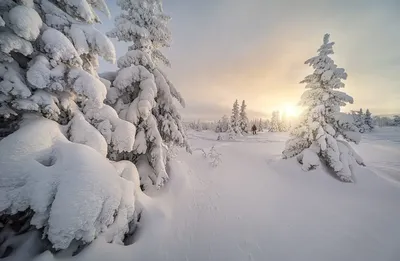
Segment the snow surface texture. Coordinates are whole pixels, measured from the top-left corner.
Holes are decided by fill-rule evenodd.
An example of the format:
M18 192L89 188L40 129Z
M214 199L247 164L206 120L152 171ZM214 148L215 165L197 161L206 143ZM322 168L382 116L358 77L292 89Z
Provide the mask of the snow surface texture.
M348 142L359 143L361 138L359 131L351 115L340 112L340 107L353 102L353 98L343 92L336 90L344 87L342 80L347 80L347 75L344 70L336 65L329 55L334 53L332 48L335 42L329 42L329 34L325 34L323 43L318 50L318 55L307 60L305 64L312 66L314 70L313 74L306 76L302 83L306 83L306 90L301 97L299 104L305 107L305 109L298 125L292 131L292 137L287 143L283 155L284 158L289 158L301 154L297 159L304 165L302 170L309 170L319 165L315 157L318 156L335 172L340 180L347 182L353 182L352 171L356 163L363 165L363 161L351 147Z
M63 134L63 129L56 122L41 118L31 117L24 122L19 130L0 141L0 214L13 214L31 208L35 213L30 223L37 228L44 228L43 233L50 241L55 249L65 249L71 244L72 240L79 240L85 243L90 242L102 232L105 236L107 242L115 242L121 244L125 235L129 230L129 223L135 218L135 194L139 187L137 170L131 162L120 162L114 166L105 158L90 147L70 142L66 138Z
M106 244L100 239L95 241L76 257L63 259L67 261L87 261L172 260L177 261L230 260L234 261L253 260L314 260L335 261L339 260L388 261L398 261L400 256L398 245L400 235L398 203L400 199L400 175L398 168L400 161L400 130L378 130L364 137L365 142L355 147L366 160L367 165L377 169L373 172L367 168L355 167L356 183L339 183L321 167L304 173L299 167L296 159L280 160L280 153L288 136L283 133L265 133L243 137L240 141L216 141L218 134L211 132L188 132L192 146L208 152L213 145L223 155L219 167L212 168L200 152L194 152L192 157L182 151L171 165L171 179L163 191L159 191L153 198L141 198L140 203L145 208L135 244L126 247ZM56 256L46 253L33 261L46 261L61 260ZM381 174L385 171L394 177L390 180Z

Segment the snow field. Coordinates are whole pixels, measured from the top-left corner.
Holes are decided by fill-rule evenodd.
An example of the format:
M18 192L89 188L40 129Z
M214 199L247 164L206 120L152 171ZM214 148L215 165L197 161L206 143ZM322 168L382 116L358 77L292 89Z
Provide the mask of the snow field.
M398 245L400 238L400 229L398 222L400 215L398 204L400 197L399 183L389 182L378 173L371 171L377 165L365 155L374 150L383 156L382 150L378 151L382 141L374 139L380 135L371 134L363 139L364 147L356 146L356 150L365 157L368 168L359 166L355 170L355 183L342 183L324 167L320 166L305 173L295 159L281 160L280 156L287 133L264 133L254 136L245 136L235 141L216 141L217 134L210 132L188 132L193 148L201 148L207 151L213 146L221 155L222 161L218 167L212 168L199 151L195 151L192 156L182 152L171 165L170 174L171 179L164 190L158 191L149 197L141 195L139 200L145 209L135 243L126 247L108 244L101 240L97 240L79 255L65 260L132 260L133 256L137 260L352 260L398 260L400 256ZM58 260L46 253L36 260ZM399 151L399 144L395 142L383 141L391 144ZM399 157L394 164L399 164ZM391 133L391 137L399 135Z

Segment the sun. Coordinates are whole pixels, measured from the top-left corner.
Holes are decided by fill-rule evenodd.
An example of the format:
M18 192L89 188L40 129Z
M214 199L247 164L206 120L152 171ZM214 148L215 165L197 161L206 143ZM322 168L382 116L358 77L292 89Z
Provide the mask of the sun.
M296 106L288 104L287 103L284 107L284 112L285 112L287 116L292 117L297 117L300 113L300 109Z

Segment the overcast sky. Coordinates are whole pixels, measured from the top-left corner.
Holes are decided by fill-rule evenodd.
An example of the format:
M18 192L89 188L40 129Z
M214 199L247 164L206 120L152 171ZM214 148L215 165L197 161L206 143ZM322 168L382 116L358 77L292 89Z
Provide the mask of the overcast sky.
M400 0L392 0L262 0L164 0L164 11L172 17L170 25L173 40L172 47L165 52L173 66L167 70L169 77L186 99L187 107L181 112L187 118L215 119L229 113L234 99L246 100L251 118L269 116L272 110L281 109L288 105L296 105L305 87L297 83L313 70L304 64L305 60L315 55L322 42L323 35L328 32L335 43L333 57L338 66L345 68L349 76L344 91L353 96L355 103L344 110L369 107L373 114L387 114L400 112ZM113 27L113 18L120 11L113 0L107 0L112 16L111 20L103 19L103 24L97 27L104 32ZM117 47L117 56L122 56L127 49L127 44L120 44L113 41ZM101 72L114 69L115 65L101 63Z

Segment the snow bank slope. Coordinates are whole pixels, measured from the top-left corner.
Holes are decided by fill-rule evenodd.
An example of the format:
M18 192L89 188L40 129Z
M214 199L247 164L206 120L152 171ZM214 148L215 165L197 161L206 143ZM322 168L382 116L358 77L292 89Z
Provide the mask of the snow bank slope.
M59 125L53 121L42 118L28 120L19 130L0 141L0 213L14 214L29 208L35 212L30 223L38 228L44 228L44 236L47 236L55 249L66 249L74 239L89 243L102 232L107 231L108 241L121 243L124 235L129 230L128 223L134 219L135 200L134 196L135 188L134 183L121 178L113 165L94 149L84 145L69 142L63 134Z
M400 240L400 207L400 189L394 185L365 168L356 168L355 184L345 184L337 180L320 168L309 172L303 172L295 159L286 161L279 160L284 144L282 134L264 134L243 138L239 141L216 142L216 134L206 133L203 140L202 133L196 133L191 140L193 148L209 149L213 144L222 155L222 164L216 168L211 168L198 151L192 156L183 154L178 157L185 163L175 162L172 168L171 181L163 194L141 202L146 206L147 216L142 217L146 222L142 226L136 242L132 245L125 247L106 244L102 241L97 240L79 255L67 260L95 261L118 260L190 260L194 261L215 260L261 260L316 260L333 261L342 260L399 261L400 255L398 244ZM54 260L50 255L43 255L40 260Z

